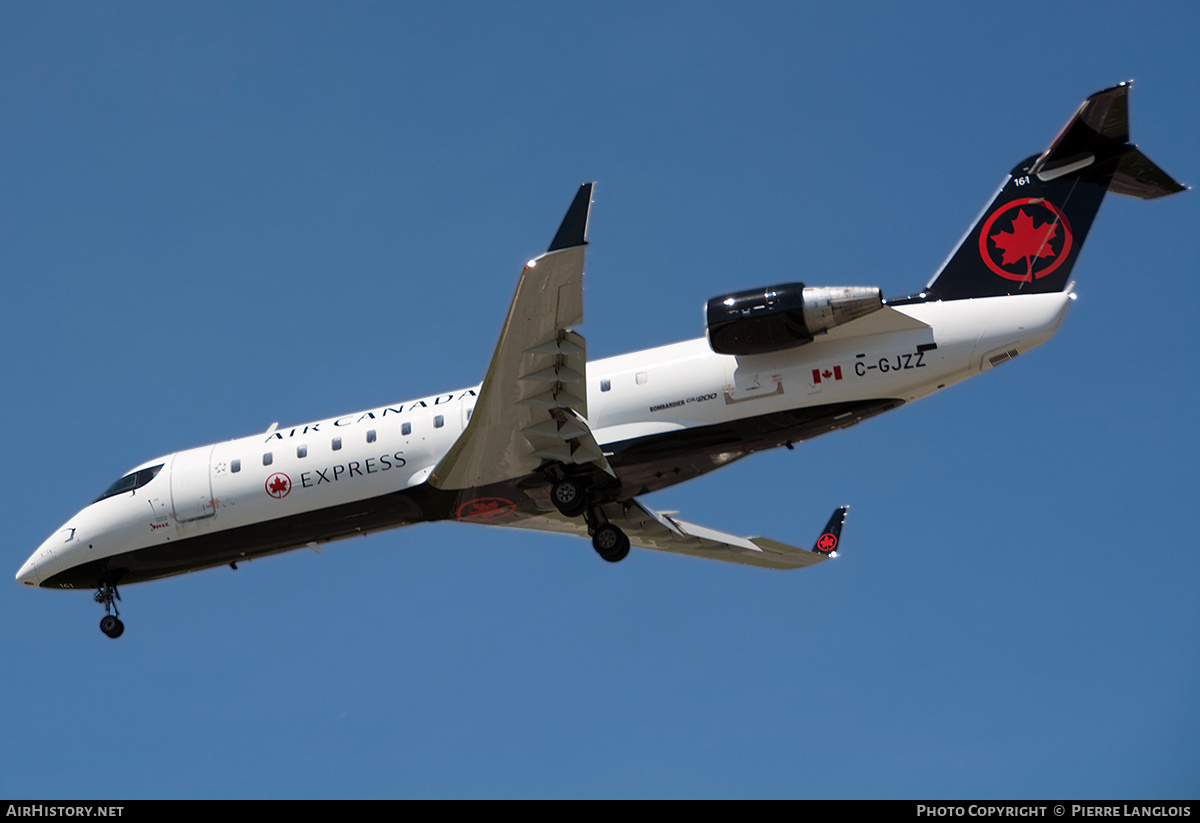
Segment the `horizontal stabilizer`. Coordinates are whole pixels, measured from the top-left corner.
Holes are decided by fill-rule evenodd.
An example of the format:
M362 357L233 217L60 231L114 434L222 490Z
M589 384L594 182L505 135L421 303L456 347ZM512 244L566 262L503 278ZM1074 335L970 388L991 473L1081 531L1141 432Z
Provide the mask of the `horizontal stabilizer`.
M1035 174L1048 176L1088 155L1116 155L1123 151L1129 139L1128 104L1129 84L1121 84L1092 95L1085 101L1047 149L1039 157L1030 171Z
M1120 157L1107 191L1143 199L1150 199L1181 191L1185 189L1129 142L1128 92L1130 85L1125 83L1090 96L1051 145L1037 160L1032 170L1041 180L1049 180L1111 157Z
M1183 191L1187 188L1179 184L1148 158L1139 150L1134 148L1122 157L1109 187L1109 192L1144 199L1151 199Z

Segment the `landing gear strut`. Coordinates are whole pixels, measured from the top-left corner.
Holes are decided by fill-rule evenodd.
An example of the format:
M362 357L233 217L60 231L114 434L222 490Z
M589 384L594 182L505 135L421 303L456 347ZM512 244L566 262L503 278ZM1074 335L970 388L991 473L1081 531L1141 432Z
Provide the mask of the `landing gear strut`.
M557 466L546 476L551 485L550 500L559 513L568 518L582 517L586 523L595 550L604 560L615 563L625 558L630 551L630 540L619 527L609 522L602 509L603 494L597 492L585 478L577 475L573 477L566 474L565 468Z
M114 639L120 636L124 630L124 625L117 615L119 614L114 601L119 601L120 597L115 585L106 582L99 585L94 596L95 601L104 605L107 614L100 622L100 629L107 636Z

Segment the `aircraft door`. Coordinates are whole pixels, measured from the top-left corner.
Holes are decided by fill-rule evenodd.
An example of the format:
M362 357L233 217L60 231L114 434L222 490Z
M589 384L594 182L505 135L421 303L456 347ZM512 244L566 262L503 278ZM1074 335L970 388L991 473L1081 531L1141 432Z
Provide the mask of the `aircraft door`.
M171 500L176 522L180 523L204 519L215 515L210 472L210 457L215 446L206 446L177 453L173 458L170 471Z

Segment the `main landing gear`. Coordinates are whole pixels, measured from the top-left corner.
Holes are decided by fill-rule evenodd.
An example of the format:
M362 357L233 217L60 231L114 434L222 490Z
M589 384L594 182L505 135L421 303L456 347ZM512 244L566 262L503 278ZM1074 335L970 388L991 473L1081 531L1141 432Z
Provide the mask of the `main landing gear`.
M100 629L107 636L114 639L120 636L124 630L124 625L117 615L119 614L114 601L119 601L120 597L115 585L107 582L98 585L94 600L105 605L106 615L100 622Z
M551 498L554 505L564 516L572 518L582 515L588 508L590 501L590 496L580 481L569 477L560 480L553 485L551 491Z
M609 562L618 562L626 557L630 550L630 541L621 529L610 523L606 523L592 530L592 542L594 548L601 558Z
M594 549L604 560L615 563L625 558L630 551L630 540L620 528L608 522L598 505L593 506L592 496L580 480L569 477L563 477L553 483L551 490L551 500L560 513L569 518L583 516L588 526Z

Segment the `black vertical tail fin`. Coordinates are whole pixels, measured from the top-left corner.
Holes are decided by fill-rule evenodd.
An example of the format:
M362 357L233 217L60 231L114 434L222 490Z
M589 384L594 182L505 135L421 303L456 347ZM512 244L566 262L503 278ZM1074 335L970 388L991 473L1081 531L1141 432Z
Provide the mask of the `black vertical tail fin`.
M1089 96L1046 151L1017 165L995 199L926 289L927 299L944 300L1005 295L1057 292L1064 288L1106 191L1147 199L1174 193L1184 189L1128 142L1128 83Z

